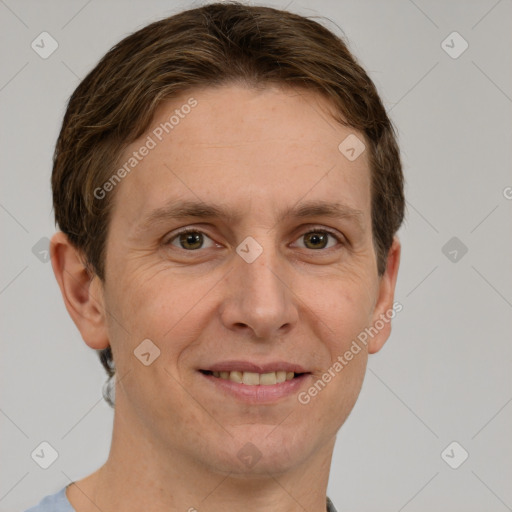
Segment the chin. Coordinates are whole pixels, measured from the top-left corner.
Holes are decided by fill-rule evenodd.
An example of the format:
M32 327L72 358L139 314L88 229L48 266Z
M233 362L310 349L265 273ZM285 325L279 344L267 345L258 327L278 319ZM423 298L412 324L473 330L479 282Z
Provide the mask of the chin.
M234 437L225 438L224 449L216 455L216 461L212 466L218 471L229 473L235 478L246 478L258 475L268 478L268 474L276 474L288 472L302 463L313 453L317 445L311 435L312 429L308 429L309 435L305 432L292 431L293 425L282 426L259 424L247 424L228 429Z

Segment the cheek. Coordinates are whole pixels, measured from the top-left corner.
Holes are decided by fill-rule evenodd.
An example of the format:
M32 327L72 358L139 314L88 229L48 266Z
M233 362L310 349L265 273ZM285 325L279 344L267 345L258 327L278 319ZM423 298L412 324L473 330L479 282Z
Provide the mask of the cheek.
M327 356L323 361L321 371L315 375L311 386L301 398L301 403L311 402L312 407L309 411L315 415L318 422L325 422L328 416L329 430L333 436L346 420L354 406L360 393L366 370L368 355L367 347L357 339L369 323L371 316L371 302L366 294L350 294L345 290L336 295L336 307L331 304L328 315L324 315L323 319L328 328L323 329L323 346L326 350Z
M374 294L367 292L372 283L355 278L351 280L344 280L338 287L321 297L319 296L316 310L321 321L317 323L321 332L317 333L328 353L328 357L324 361L320 374L314 377L325 383L322 393L326 408L335 403L337 415L333 420L333 425L340 424L345 420L355 403L361 388L366 369L368 355L367 346L357 338L371 322L374 299Z
M117 339L121 341L123 354L119 354L119 362L130 356L143 340L150 339L161 351L162 360L174 367L181 351L194 347L194 340L200 339L200 335L204 327L201 322L202 317L206 320L208 316L204 309L207 301L202 301L214 283L207 278L191 280L190 276L180 275L167 269L158 270L156 266L152 269L132 273L129 279L118 282L115 290L108 299L108 307L111 312L109 323L109 331L114 351Z
M371 322L375 299L375 293L374 286L370 279L366 279L363 273L354 273L341 277L331 276L331 278L325 281L323 290L318 288L309 298L309 305L316 314L319 320L318 324L322 327L323 334L318 333L321 340L329 340L329 346L333 355L346 351L346 346Z
M350 361L345 361L344 366L339 360L338 363L342 366L333 365L330 372L335 375L329 384L330 388L328 391L331 396L326 396L327 402L335 406L329 410L333 411L335 417L333 419L334 431L346 421L355 404L360 393L365 375L367 362L367 352L363 347L360 352L354 355Z

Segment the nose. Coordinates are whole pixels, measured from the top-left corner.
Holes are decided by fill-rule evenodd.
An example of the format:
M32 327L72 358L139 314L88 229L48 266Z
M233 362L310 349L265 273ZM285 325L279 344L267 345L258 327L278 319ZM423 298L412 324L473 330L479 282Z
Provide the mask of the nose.
M221 319L224 326L229 329L252 339L265 340L272 340L290 331L297 323L299 316L297 308L298 300L293 291L290 269L276 251L270 248L270 244L266 244L262 253L253 261L249 262L237 254L233 261L234 268L226 277L225 297L221 309Z

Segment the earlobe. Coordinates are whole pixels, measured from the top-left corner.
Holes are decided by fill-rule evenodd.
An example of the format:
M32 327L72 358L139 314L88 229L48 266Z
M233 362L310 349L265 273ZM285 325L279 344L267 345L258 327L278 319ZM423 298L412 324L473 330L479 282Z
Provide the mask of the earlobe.
M380 277L379 292L374 312L372 326L377 332L370 340L368 344L368 353L371 354L378 352L387 340L391 332L391 322L397 311L394 305L394 297L397 278L400 261L401 249L401 245L397 237L395 236L391 247L388 253L386 269L385 273Z
M53 270L61 291L62 296L67 310L87 345L94 349L99 350L109 346L102 284L97 275L91 275L84 262L82 255L71 243L66 235L59 231L52 238L50 246L50 253Z

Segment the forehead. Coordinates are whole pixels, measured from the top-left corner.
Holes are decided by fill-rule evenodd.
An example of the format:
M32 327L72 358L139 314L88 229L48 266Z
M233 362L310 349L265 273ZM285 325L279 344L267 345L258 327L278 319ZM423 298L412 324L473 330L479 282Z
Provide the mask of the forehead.
M133 225L150 210L168 203L172 198L209 202L213 199L243 211L249 204L269 216L283 207L290 207L301 199L333 201L370 213L370 175L366 151L352 162L338 148L349 136L364 140L363 134L337 123L328 112L332 107L322 96L306 90L274 88L256 89L232 85L215 88L193 89L160 105L146 133L128 147L121 156L119 166L124 164L137 153L137 163L118 187L114 211L121 211L127 223ZM143 146L151 147L142 157L140 151Z

